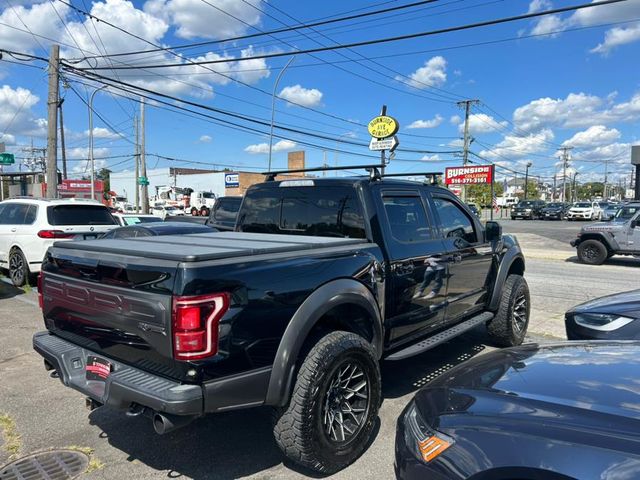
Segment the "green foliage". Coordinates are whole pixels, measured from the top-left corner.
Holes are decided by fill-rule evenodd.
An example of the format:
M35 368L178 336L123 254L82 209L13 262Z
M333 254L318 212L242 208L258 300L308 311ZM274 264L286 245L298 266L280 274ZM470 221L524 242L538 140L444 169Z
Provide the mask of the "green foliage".
M491 205L492 202L491 197L491 184L477 184L475 185L470 185L466 187L466 196L468 200L483 206ZM503 187L502 183L494 182L494 187L495 195L498 196L502 195L503 191Z
M538 187L537 182L533 181L528 181L527 184L527 199L533 200L534 199L538 199L540 194L538 190ZM518 198L523 199L524 199L524 185L523 187L523 192L518 192L517 194Z

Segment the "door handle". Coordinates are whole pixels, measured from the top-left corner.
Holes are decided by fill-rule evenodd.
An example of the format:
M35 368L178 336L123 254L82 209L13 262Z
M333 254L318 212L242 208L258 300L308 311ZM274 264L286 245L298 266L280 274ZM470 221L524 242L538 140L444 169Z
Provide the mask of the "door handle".
M409 275L413 273L415 268L413 262L407 262L403 263L397 264L395 269L397 274L400 275Z
M458 263L462 262L462 256L463 255L455 253L457 254L453 254L448 257L448 262L451 263Z
M11 232L15 233L17 230L17 228L13 227L15 228L11 228Z

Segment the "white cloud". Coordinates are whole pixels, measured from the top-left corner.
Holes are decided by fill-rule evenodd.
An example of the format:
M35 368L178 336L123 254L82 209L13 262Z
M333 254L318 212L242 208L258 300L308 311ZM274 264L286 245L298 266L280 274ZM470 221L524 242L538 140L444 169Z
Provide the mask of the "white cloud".
M292 86L288 86L282 89L278 96L284 99L297 104L308 107L313 107L320 104L323 96L323 93L319 90L314 88L312 89L307 89L298 84ZM286 105L291 106L291 103Z
M116 133L106 128L102 127L94 127L93 131L93 135L94 139L118 139L124 136L120 133ZM87 137L89 136L89 130L84 130L84 136Z
M606 23L621 22L640 17L640 0L628 0L623 2L582 9L575 12L569 16L563 18L559 15L545 16L537 21L531 33L536 34L542 34L554 31L562 31L569 28L591 26ZM615 27L605 31L605 39L598 45L591 49L591 53L599 53L605 55L618 46L640 40L640 22L628 27Z
M426 129L435 128L442 124L443 120L444 120L442 116L437 113L434 118L429 120L416 120L406 127L408 129Z
M433 86L437 87L442 85L446 82L447 78L446 68L447 62L445 58L441 56L435 56L425 62L424 66L418 69L413 73L409 75L410 80L409 82L413 87L421 89L429 88ZM406 77L397 76L396 79L404 82Z
M41 118L36 118L32 109L39 101L39 97L34 94L29 90L21 87L14 89L8 85L3 85L0 89L0 129L6 134L0 140L8 144L15 143L15 136L32 136L41 137L46 136L46 120Z
M67 158L70 159L82 159L80 160L88 159L89 153L89 147L78 147L67 150ZM102 157L106 156L110 153L110 149L105 147L99 147L93 149L93 153L94 159L97 157Z
M640 118L640 93L636 93L628 102L611 103L612 99L600 97L583 93L570 93L565 99L540 98L516 109L513 115L514 122L520 130L532 131L553 126L558 126L564 128L584 128L596 124L607 125L612 123L633 121Z
M429 161L436 162L441 160L441 157L437 154L433 154L429 155L425 155L420 159L424 161Z
M544 129L537 133L525 136L507 135L491 150L483 150L480 154L482 157L491 159L500 158L516 159L526 157L530 155L544 151L548 149L548 142L552 141L554 137L552 130L548 129Z
M269 151L269 143L261 143L247 146L244 151L251 154L267 154ZM284 151L292 149L296 147L296 143L292 141L286 140L281 140L273 144L272 152L277 152Z
M599 53L605 55L615 48L622 45L640 40L640 22L629 27L616 27L611 29L606 32L604 41L589 51L592 53Z
M68 15L69 7L57 1L45 2L32 5L15 5L4 9L0 16L0 22L9 26L0 29L0 42L2 48L24 52L33 52L40 44L47 45L47 41L41 38L34 37L34 35L56 39L60 38L60 35L64 28L62 23L54 11L54 7L63 19ZM34 33L33 36L28 30Z
M609 161L615 163L629 165L631 144L622 142L614 142L598 146L575 152L571 160L578 161L585 160L602 162Z
M584 131L579 132L569 139L562 143L563 146L571 146L575 148L590 148L609 144L616 141L621 137L621 133L615 128L608 129L602 125L595 125Z
M550 0L532 0L529 5L529 8L527 13L533 13L548 10L552 8L552 4Z
M212 137L208 135L202 135L201 137L200 135L199 142L202 143L211 143L212 141Z
M471 114L469 117L469 132L472 134L477 134L493 132L497 130L504 129L509 123L505 121L499 122L493 118L493 117L483 113ZM464 122L460 122L458 126L460 132L464 132Z
M450 123L454 125L458 125L462 120L460 116L458 115L454 115L449 119Z
M175 0L159 1L149 1L144 5L145 10L157 15L163 15L171 20L177 27L176 36L187 39L200 38L219 39L237 36L246 33L253 26L259 25L261 20L261 13L255 7L260 8L264 6L262 0L248 0L244 1L230 0L209 0L205 3L199 0Z

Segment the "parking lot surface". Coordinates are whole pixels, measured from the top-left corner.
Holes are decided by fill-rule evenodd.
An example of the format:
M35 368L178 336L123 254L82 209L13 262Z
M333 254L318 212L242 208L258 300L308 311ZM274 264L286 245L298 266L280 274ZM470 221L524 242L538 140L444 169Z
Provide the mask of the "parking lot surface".
M44 371L41 358L31 349L31 335L43 327L35 292L16 289L3 282L0 286L0 365L0 412L12 418L20 438L20 455L48 449L74 446L90 448L101 467L82 477L102 479L139 478L209 478L216 479L249 478L256 479L277 478L282 479L309 478L309 474L284 461L272 438L270 412L264 408L214 415L163 436L156 435L148 418L127 418L123 413L101 408L90 413L85 409L82 395L63 386ZM527 260L527 277L532 297L532 311L528 341L557 341L565 335L562 317L565 310L576 304L595 297L630 289L640 284L640 260L615 257L604 265L595 267L578 264L573 249L552 250L544 257L549 245L560 245L562 236L577 232L578 225L570 224L573 232L564 233L566 222L512 222L504 221L505 232L524 230L519 236L524 250L537 253ZM478 329L422 355L398 362L383 362L382 368L384 400L373 443L355 464L331 477L338 479L393 478L393 450L396 420L415 391L443 372L475 355L481 355L491 349L483 330ZM8 460L8 452L0 449L0 465Z

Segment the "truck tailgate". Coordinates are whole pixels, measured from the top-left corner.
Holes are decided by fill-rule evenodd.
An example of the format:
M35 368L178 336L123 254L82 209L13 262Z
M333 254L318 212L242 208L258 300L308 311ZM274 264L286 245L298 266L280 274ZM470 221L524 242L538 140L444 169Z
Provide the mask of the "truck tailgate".
M243 233L232 232L152 237L121 240L101 240L57 243L49 250L43 266L42 286L44 319L47 329L54 334L98 355L123 362L138 368L171 378L194 381L187 374L193 363L174 360L172 326L173 295L182 295L180 288L183 268L193 262L225 260L245 262L247 257L255 255L304 255L311 250L363 243L358 239L326 238Z

